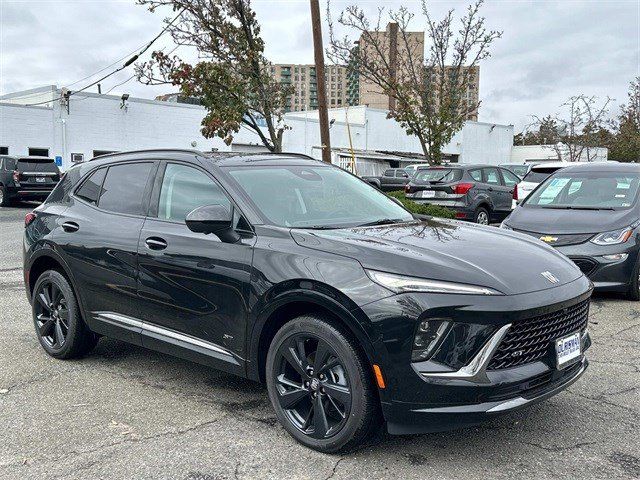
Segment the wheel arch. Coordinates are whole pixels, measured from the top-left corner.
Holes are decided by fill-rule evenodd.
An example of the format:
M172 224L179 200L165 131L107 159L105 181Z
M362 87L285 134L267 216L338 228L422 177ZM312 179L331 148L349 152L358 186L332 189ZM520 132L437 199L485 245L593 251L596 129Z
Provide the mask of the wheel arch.
M370 365L378 362L369 335L357 317L357 313L349 310L336 300L320 293L306 290L296 290L288 292L272 302L258 314L249 338L247 370L247 377L264 383L266 357L271 341L279 329L288 322L299 316L306 314L320 314L333 325L356 340Z
M38 278L47 270L55 270L61 273L68 281L80 305L81 313L83 310L81 299L70 269L66 263L58 253L48 246L35 253L28 265L25 265L25 284L29 301L31 302L34 288Z

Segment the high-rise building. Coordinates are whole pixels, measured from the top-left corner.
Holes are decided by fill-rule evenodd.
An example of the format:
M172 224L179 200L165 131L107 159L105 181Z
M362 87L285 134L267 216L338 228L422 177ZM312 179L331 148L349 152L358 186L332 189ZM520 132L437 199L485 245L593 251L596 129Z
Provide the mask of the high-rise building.
M313 110L318 108L317 86L315 65L299 64L273 64L271 68L271 73L275 79L285 85L290 85L294 87L294 91L290 99L290 104L285 111L296 111ZM327 91L327 104L328 108L342 107L346 105L347 71L346 66L326 65L325 70L325 83Z
M386 31L369 32L362 34L354 49L354 53L362 51L362 57L370 61L397 65L395 74L399 80L412 74L411 69L415 70L424 68L425 59L424 55L425 43L423 32L408 32L404 35L400 32L397 24L392 22L387 25ZM349 86L348 97L350 105L366 105L373 108L390 109L394 100L388 95L384 94L381 88L372 81L360 75L359 77L352 67L349 71ZM469 74L469 82L466 94L466 98L469 103L477 105L479 88L479 66L464 67L471 70ZM477 121L478 114L477 109L467 116L468 120ZM380 50L386 55L383 59L380 54ZM396 62L391 61L395 56ZM373 42L368 38L373 37Z

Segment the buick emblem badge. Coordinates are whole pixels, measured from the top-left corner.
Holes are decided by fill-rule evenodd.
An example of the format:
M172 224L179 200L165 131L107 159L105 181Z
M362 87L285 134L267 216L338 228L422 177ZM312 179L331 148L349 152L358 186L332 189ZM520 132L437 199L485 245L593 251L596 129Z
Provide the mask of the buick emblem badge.
M558 283L559 283L559 281L552 273L548 271L543 271L545 272L541 272L541 275L551 283L555 284Z

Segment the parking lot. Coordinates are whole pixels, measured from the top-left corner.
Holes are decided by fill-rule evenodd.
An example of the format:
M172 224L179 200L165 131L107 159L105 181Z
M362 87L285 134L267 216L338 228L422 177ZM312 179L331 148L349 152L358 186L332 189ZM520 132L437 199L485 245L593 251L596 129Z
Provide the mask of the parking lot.
M381 438L360 451L344 456L323 455L298 445L276 422L264 386L111 339L102 339L92 355L77 361L57 361L47 356L37 343L22 282L21 243L24 216L34 205L25 204L18 207L0 209L0 429L0 479L48 478L133 478L208 479L243 478L441 478L489 479L510 478L640 478L639 420L640 416L640 305L611 296L595 296L592 305L590 329L594 344L588 354L591 364L584 377L566 391L541 404L470 429L422 436Z

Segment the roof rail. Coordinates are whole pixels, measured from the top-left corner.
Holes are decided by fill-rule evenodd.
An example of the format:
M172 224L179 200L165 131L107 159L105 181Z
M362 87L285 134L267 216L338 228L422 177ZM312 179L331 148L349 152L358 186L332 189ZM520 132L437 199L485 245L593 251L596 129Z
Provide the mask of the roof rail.
M179 152L186 153L203 155L203 152L195 149L166 148L155 148L153 149L142 149L136 150L122 151L104 154L93 157L90 161L94 159L100 158L100 159L117 156L121 156L131 154L141 153L162 152Z

